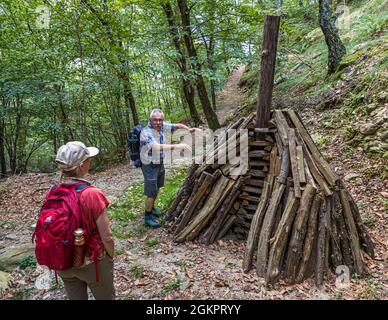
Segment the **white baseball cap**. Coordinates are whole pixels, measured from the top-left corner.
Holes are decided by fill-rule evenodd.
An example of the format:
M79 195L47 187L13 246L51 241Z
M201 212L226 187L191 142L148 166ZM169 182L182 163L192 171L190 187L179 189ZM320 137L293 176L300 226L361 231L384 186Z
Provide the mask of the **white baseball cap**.
M61 146L58 150L55 161L58 165L59 169L63 171L70 171L75 169L87 159L96 155L99 153L99 149L94 147L86 147L82 142L76 141L70 141L65 145Z

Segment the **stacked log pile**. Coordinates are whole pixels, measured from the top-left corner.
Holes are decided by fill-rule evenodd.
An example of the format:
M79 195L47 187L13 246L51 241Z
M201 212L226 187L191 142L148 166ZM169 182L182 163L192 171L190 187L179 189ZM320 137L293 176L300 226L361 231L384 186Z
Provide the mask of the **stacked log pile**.
M362 274L366 271L361 249L374 258L373 244L363 224L356 204L342 182L332 170L320 153L296 112L292 110L276 110L272 113L269 128L254 128L254 114L239 120L228 128L249 130L249 145L248 150L249 168L246 174L239 176L228 175L232 167L230 164L211 164L193 165L190 169L188 176L169 212L175 242L198 239L205 244L210 244L224 236L229 230L246 241L246 249L243 261L243 268L246 273L252 268L255 255L257 275L265 278L266 284L272 284L282 277L290 283L300 282L315 275L316 285L322 285L324 273L330 270L334 271L338 265L347 265L351 272ZM222 147L225 142L220 140L213 153L205 156L217 158L217 149Z

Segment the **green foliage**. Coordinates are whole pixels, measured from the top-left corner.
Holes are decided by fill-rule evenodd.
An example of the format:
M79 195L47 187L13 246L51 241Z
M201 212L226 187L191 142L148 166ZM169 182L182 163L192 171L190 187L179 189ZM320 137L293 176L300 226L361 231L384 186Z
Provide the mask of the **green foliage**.
M177 278L172 279L169 283L165 285L164 289L160 292L160 297L163 297L170 293L172 291L179 288L181 283L181 281L180 277L175 277Z
M131 277L135 279L143 278L144 276L144 267L139 265L134 265L136 266L131 267L130 272Z
M126 223L120 224L120 222L116 223L112 229L113 236L120 239L129 239L131 236L131 232L128 228L127 224Z
M0 193L6 189L8 184L8 181L6 180L0 180Z
M144 206L143 183L139 182L128 187L118 201L115 202L112 206L108 207L108 214L115 220L124 223L131 221L139 214L143 211Z
M112 206L108 207L108 213L111 218L117 221L118 225L114 227L113 231L116 237L124 239L130 237L131 233L138 236L145 234L148 231L142 227L129 231L125 229L128 222L134 220L135 217L144 212L145 198L143 191L144 185L142 181L137 183L133 184L127 188L122 196ZM186 176L187 169L181 169L177 170L173 169L167 174L164 187L160 191L155 205L163 212L167 211L175 197L180 187ZM163 222L163 216L160 221Z
M375 222L375 218L369 213L366 213L361 216L363 222L367 227L371 228L373 227Z
M145 244L149 247L153 247L159 244L159 240L155 238L148 238L150 239L146 239Z
M35 257L31 256L29 256L22 259L19 265L20 269L22 270L26 269L30 267L36 267L37 264L36 261Z
M160 191L160 192L156 201L156 206L163 212L167 211L176 197L177 192L178 192L181 185L186 177L187 171L186 167L185 169L174 170L167 176L164 187Z

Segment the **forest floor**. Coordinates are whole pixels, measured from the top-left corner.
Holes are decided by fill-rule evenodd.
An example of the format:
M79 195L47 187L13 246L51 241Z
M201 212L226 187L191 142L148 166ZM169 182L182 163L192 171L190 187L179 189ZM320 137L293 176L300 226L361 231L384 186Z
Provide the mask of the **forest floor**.
M209 246L194 242L175 244L167 226L153 230L144 228L142 210L128 225L131 235L128 239L116 238L115 275L116 299L312 299L387 299L387 261L388 243L386 231L387 213L387 185L376 175L368 175L368 167L378 171L383 164L382 160L367 158L359 149L351 154L344 151L345 146L340 132L325 132L322 123L324 114L307 108L300 111L312 135L330 135L323 150L331 155L331 165L342 178L349 173L355 173L357 177L345 182L362 210L369 218L368 228L376 245L376 259L372 260L366 257L369 270L368 276L361 278L357 275L351 276L349 288L344 289L336 288L334 274L328 274L323 288L316 288L312 279L293 286L281 282L273 288L266 288L263 284L263 279L257 277L254 269L247 274L242 273L242 262L245 246L244 242L232 240L221 240ZM11 246L30 242L34 222L43 196L55 177L47 174L28 174L20 176L13 176L0 186L0 254ZM17 268L12 271L13 283L10 288L0 293L0 299L65 299L65 294L61 280L57 286L51 273L40 267L33 266L25 269ZM130 193L126 193L131 186L142 182L141 169L131 169L128 164L120 164L110 168L103 172L89 175L88 179L103 190L112 204ZM241 105L244 97L237 85L244 68L241 67L234 72L225 86L225 90L218 97L218 113L221 124L236 111L237 106ZM174 169L167 169L167 176L173 176Z

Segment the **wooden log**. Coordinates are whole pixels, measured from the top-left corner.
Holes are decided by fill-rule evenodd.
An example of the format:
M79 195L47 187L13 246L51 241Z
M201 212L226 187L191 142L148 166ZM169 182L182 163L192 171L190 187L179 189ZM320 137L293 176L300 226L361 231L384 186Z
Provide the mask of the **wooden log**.
M242 178L239 178L234 185L229 194L225 199L217 213L212 223L208 228L206 232L205 240L206 244L210 244L214 242L218 233L222 226L222 221L223 223L225 216L229 213L229 209L233 206L235 200L239 194L239 190L243 180Z
M274 176L276 177L280 174L281 164L281 159L278 155L276 158L274 170Z
M270 141L260 140L253 140L248 142L249 146L272 146L273 143L269 142Z
M278 152L281 155L283 152L283 145L279 134L277 133L275 133L275 139Z
M221 176L222 174L222 172L219 168L212 173L214 177L212 182L210 186L207 188L203 197L199 202L196 208L195 212L199 212L199 210L201 210L206 201L208 196L214 189L217 182ZM193 216L195 214L194 212Z
M307 221L311 206L314 195L316 191L311 185L307 184L303 192L301 199L300 205L295 218L288 248L288 253L286 261L285 271L285 275L291 283L294 283L297 275L297 271L300 264L300 260L302 255L303 243L306 233Z
M343 265L343 258L341 252L341 248L339 234L336 221L335 214L334 198L330 196L330 201L331 211L329 235L330 235L330 243L331 253L330 255L331 263L333 267L333 271L335 272L336 267L340 265Z
M275 172L277 164L277 155L278 151L276 146L273 146L273 147L270 154L270 165L268 173L268 180L270 190L272 190L274 182ZM264 172L264 169L263 170Z
M266 177L267 175L267 174L260 170L250 170L249 174L253 177Z
M206 191L214 181L214 177L213 175L206 172L202 172L201 178L203 175L203 182L201 186L197 192L191 196L184 210L181 214L182 218L180 222L174 232L176 236L187 224L190 220L192 216L193 211L195 210L198 204L206 192Z
M315 181L312 175L308 165L306 159L304 159L304 164L306 179L306 183L307 183L311 184L314 188L319 189L319 188L315 182Z
M323 195L316 193L313 200L309 217L306 236L304 241L302 259L298 273L297 272L296 282L301 282L305 278L306 274L306 270L307 270L313 248L315 238L317 234L318 216L319 210L323 199Z
M325 271L325 247L327 234L326 223L327 218L326 217L327 212L325 206L325 202L323 202L321 206L319 214L318 227L318 233L317 256L316 262L315 279L315 283L319 288L323 283L323 279Z
M225 221L222 226L222 227L219 232L216 238L216 240L219 240L224 236L234 223L237 217L236 215L230 215L228 216L227 216Z
M320 173L318 169L313 160L312 156L309 152L306 146L307 145L303 145L303 150L305 158L310 170L312 175L319 185L321 189L322 189L326 196L328 196L332 195L332 192L329 187L327 183Z
M264 183L264 180L253 179L249 179L244 183L247 185L261 187L263 187Z
M285 185L276 182L274 186L271 199L267 210L265 214L260 234L257 251L257 272L258 276L263 277L265 274L266 270L269 251L269 239L271 234L276 212L278 206L285 188Z
M263 43L262 47L260 75L259 91L256 109L257 112L256 117L256 128L266 128L270 119L270 115L272 96L275 69L277 45L280 21L280 16L266 16L264 22Z
M327 235L325 245L325 265L324 269L328 271L330 268L330 254L329 250L330 250L331 231L330 227L331 223L331 207L330 198L332 197L325 197L324 202L325 200L326 216L326 225Z
M289 142L289 151L291 167L292 174L294 185L294 189L296 199L301 197L301 195L298 166L297 156L296 145L296 140L295 129L291 128L290 128L288 132Z
M254 128L254 132L257 133L274 133L278 130L275 128Z
M280 172L276 179L279 183L284 184L286 183L287 178L289 174L290 164L290 157L289 148L288 144L286 145L284 145L281 159L281 163Z
M360 213L356 204L352 196L348 192L350 206L357 229L360 239L361 247L370 257L374 259L375 258L374 247L373 243L363 222L362 221Z
M288 132L289 126L285 117L282 111L280 110L275 110L274 113L274 117L278 131L283 147L287 145L288 145Z
M338 180L338 176L333 172L329 165L323 157L306 129L303 124L294 110L288 109L287 112L289 117L298 131L301 136L306 143L318 168L320 173L324 176L327 182L330 186L334 186L336 181Z
M298 167L299 179L300 183L306 183L306 179L304 165L303 149L302 146L296 146L297 161Z
M337 227L338 233L338 237L340 242L341 252L343 259L343 263L349 268L350 272L354 272L353 261L349 240L348 232L347 231L344 218L343 209L338 191L333 192L332 209L332 218L334 218Z
M257 208L257 205L251 204L250 205L249 204L247 208L246 206L246 210L255 212Z
M244 185L243 190L249 193L251 193L257 195L261 194L262 192L262 188L255 187L249 186L245 186Z
M374 258L375 254L374 253L374 246L365 226L362 221L361 216L355 201L351 194L348 191L348 199L352 213L354 221L356 225L357 231L360 238L360 240L361 248L372 258ZM340 189L346 189L344 184L341 180L337 180L337 184Z
M237 211L235 212L238 212L241 206L241 202L237 201L233 204L233 208Z
M244 229L248 232L248 231L250 228L251 223L240 216L237 216L237 218L235 222L236 225Z
M237 233L235 234L240 235L240 239L243 240L246 238L248 231L246 229L239 226L235 226L234 229L234 233Z
M242 202L241 200L242 206L244 208L245 208L249 206L249 201L245 199L242 199L241 197Z
M270 163L267 161L250 161L250 165L253 167L268 167Z
M364 264L361 253L360 242L358 235L356 226L354 222L349 202L349 198L347 190L341 188L340 193L340 197L343 208L346 226L349 233L353 259L355 267L355 271L361 276L364 272Z
M287 183L281 199L276 211L276 212L273 225L271 234L269 239L269 245L270 249L274 240L274 236L278 227L279 224L286 205L287 203L289 193L291 188L291 184Z
M253 254L257 246L257 242L259 237L259 231L260 231L265 212L267 207L270 193L269 184L266 182L264 182L263 193L258 206L252 219L251 227L250 228L247 241L246 248L243 260L243 268L244 272L248 272L251 268L252 264Z
M216 183L215 187L207 199L205 205L189 224L174 238L175 242L182 242L186 240L194 239L211 218L215 210L218 206L223 200L223 194L228 191L227 189L232 187L235 182L222 175Z
M187 176L188 176L179 191L175 199L167 213L167 219L168 221L172 221L180 212L181 211L177 210L178 206L181 202L181 201L185 201L184 198L188 198L189 195L193 187L194 187L193 182L195 178L195 174L199 166L198 164L194 164L189 168L188 172Z
M263 150L253 150L248 153L249 158L261 158L265 156L269 155L269 153Z
M260 201L260 197L249 196L245 196L241 195L239 197L240 199L248 201L248 203L259 203Z
M239 215L246 220L250 222L252 221L254 214L255 213L249 212L245 212L247 213L239 214Z
M273 242L270 250L268 262L268 266L266 275L265 279L266 285L274 283L279 277L288 240L289 236L297 209L299 205L299 199L295 198L294 193L292 187L289 192L284 212L275 233Z

